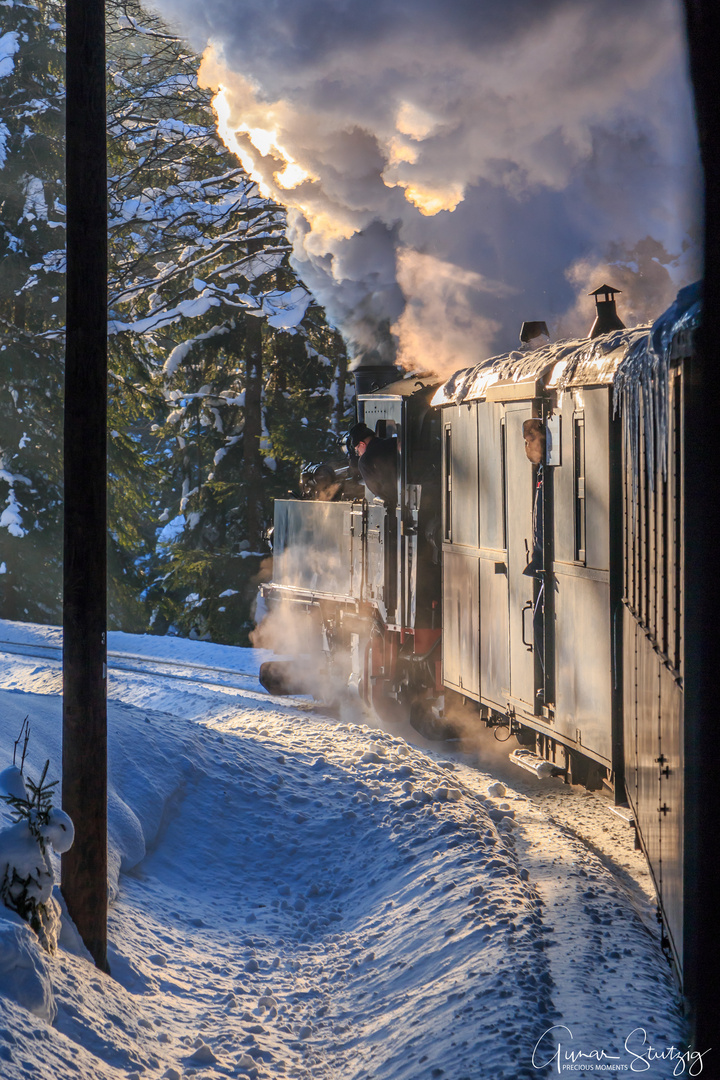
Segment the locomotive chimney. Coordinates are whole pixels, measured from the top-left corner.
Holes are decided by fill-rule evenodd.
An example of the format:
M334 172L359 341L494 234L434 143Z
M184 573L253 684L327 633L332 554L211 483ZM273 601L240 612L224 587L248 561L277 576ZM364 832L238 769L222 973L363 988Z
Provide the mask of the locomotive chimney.
M374 392L402 378L404 374L402 369L394 365L362 362L351 371L354 377L356 396Z
M590 340L600 335L611 331L625 328L625 324L620 319L617 313L614 297L620 290L605 284L587 295L596 297L597 314L589 335Z

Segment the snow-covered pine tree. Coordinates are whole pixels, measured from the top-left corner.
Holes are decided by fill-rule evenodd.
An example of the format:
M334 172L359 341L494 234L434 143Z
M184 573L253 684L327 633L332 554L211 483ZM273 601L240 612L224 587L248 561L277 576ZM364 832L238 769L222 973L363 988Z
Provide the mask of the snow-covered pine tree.
M108 0L108 113L110 177L109 605L111 626L143 631L154 617L154 627L209 633L218 640L245 641L260 556L252 557L271 518L271 497L295 485L299 463L323 452L343 423L347 364L342 341L290 269L283 209L265 200L217 138L209 93L197 87L198 58L163 24L131 0ZM50 0L29 4L0 5L0 84L8 104L0 131L0 201L2 205L0 315L0 616L43 621L60 619L62 358L64 278L62 2Z
M24 750L21 764L8 767L0 773L0 801L9 807L12 824L0 830L0 902L21 916L37 934L43 947L50 953L55 952L60 924L58 903L52 896L54 877L48 849L52 847L59 855L69 850L74 840L74 824L65 812L51 805L57 781L47 782L48 760L38 782L34 783L24 771ZM23 724L26 750L30 730L26 719ZM16 750L21 739L15 743Z
M139 358L152 379L124 381L121 398L139 394L156 412L155 432L164 478L154 581L146 593L155 610L155 626L227 641L246 641L255 581L266 550L262 537L271 519L271 497L295 484L299 462L327 449L340 416L337 382L344 379L346 364L342 343L289 266L284 209L264 199L217 137L209 93L197 87L198 58L156 18L133 2L109 3L109 101L111 144L111 249L113 253L111 353ZM152 394L161 393L167 406L164 416Z
M63 105L63 32L57 16L62 10L60 3L44 0L31 4L17 0L0 8L0 93L4 102L0 122L0 426L0 614L7 618L53 621L59 619L61 586L62 378L64 306Z

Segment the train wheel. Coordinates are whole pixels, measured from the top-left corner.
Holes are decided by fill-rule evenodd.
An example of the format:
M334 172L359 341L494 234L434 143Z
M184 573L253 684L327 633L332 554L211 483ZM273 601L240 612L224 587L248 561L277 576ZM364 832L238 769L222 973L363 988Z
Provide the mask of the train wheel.
M294 661L268 661L260 665L259 682L270 694L278 696L293 695L309 695L318 700L332 699L331 682L323 662L319 662L315 668L303 666Z
M458 735L457 729L433 707L433 699L421 698L413 702L410 708L409 720L412 727L427 739L434 741L444 741L456 739Z
M606 774L604 767L590 759L570 750L567 774L567 783L583 786L590 791L602 790L603 786L603 778Z

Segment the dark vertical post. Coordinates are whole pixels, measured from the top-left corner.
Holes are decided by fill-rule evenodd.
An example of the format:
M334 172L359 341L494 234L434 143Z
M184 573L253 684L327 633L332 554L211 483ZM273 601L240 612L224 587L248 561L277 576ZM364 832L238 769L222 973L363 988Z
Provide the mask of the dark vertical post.
M107 388L107 212L104 0L66 0L66 52L67 341L66 346L64 454L64 609L63 806L75 823L76 837L72 848L62 859L62 889L69 911L98 967L107 970L107 736L106 711L106 446Z
M685 985L692 1012L695 1048L701 1052L713 1048L706 1064L710 1073L717 1076L720 1058L720 1012L715 981L720 965L720 934L717 923L720 910L720 790L710 762L717 753L720 674L717 622L720 609L720 465L717 459L716 421L720 412L720 369L717 361L720 338L720 65L716 54L720 31L720 7L715 0L685 0L691 65L705 184L705 260L703 316L695 356L685 370L685 492L684 575L686 782L687 835L685 876L686 902Z

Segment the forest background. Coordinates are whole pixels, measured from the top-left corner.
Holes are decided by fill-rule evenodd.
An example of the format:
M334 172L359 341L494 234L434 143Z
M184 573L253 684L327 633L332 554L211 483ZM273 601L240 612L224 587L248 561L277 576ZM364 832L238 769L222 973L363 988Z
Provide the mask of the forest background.
M218 138L210 92L197 87L198 58L163 23L132 0L107 0L109 207L109 570L109 627L133 632L174 633L242 646L248 643L258 582L267 571L273 498L296 489L301 463L338 453L337 439L348 423L347 357L342 339L290 266L284 209L263 196ZM62 480L65 232L64 181L64 6L61 0L0 0L0 411L0 618L52 624L62 621Z

